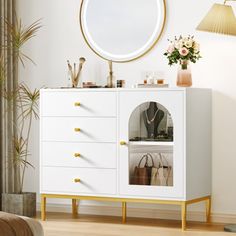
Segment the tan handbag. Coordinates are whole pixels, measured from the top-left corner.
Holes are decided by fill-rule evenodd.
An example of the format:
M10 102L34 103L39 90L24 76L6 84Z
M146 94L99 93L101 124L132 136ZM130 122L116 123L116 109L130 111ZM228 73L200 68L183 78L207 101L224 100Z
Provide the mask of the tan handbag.
M151 175L152 169L154 166L154 162L152 156L149 154L145 154L140 160L138 166L135 167L134 172L133 174L131 183L134 185L150 185ZM151 158L152 164L152 166L149 166L148 163L149 158ZM145 157L145 164L142 168L141 165L141 164L144 159Z

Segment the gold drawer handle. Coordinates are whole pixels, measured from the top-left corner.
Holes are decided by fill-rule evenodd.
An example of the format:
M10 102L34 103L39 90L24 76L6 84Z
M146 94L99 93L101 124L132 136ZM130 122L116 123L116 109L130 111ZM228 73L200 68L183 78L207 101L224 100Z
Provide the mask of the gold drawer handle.
M82 105L81 104L80 102L76 102L75 101L74 106L78 107Z
M81 154L79 153L74 153L74 157L79 158L77 157L81 157Z
M125 145L128 144L124 141L120 141L120 145Z
M80 132L82 130L79 128L74 128L75 133L76 132Z
M81 182L80 178L76 178L75 177L74 182L77 183Z

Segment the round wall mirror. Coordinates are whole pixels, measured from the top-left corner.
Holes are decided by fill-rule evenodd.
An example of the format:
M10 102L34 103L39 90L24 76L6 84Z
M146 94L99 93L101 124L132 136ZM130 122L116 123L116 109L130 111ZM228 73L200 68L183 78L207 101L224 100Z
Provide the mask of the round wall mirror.
M160 37L164 27L166 15L166 9L165 0L82 0L80 11L80 22L81 30L85 40L90 48L98 55L104 59L116 62L128 62L139 58L144 55L154 47Z

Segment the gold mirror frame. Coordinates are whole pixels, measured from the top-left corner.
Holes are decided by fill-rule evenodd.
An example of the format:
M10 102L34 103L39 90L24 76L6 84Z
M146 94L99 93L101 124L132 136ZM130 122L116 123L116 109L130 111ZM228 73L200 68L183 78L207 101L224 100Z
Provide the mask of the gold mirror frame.
M154 42L146 51L134 58L127 60L122 61L116 60L112 60L113 62L120 63L124 63L134 61L141 58L142 57L149 53L155 46L160 39L164 30L166 22L166 0L162 0L163 2L164 10L163 17L164 17L162 26L159 34ZM99 54L92 46L87 39L85 34L84 31L82 21L82 13L85 0L81 0L79 15L79 21L81 32L85 41L88 46L96 55L105 60L110 61L112 61L111 60Z

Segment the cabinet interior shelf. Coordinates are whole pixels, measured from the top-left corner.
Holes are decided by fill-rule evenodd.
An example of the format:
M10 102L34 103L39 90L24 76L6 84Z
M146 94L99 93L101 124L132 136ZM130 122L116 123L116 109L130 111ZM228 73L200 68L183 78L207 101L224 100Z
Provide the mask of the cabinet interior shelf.
M160 141L131 141L128 143L132 146L174 146L174 142L173 141L169 142L171 141L166 142Z

